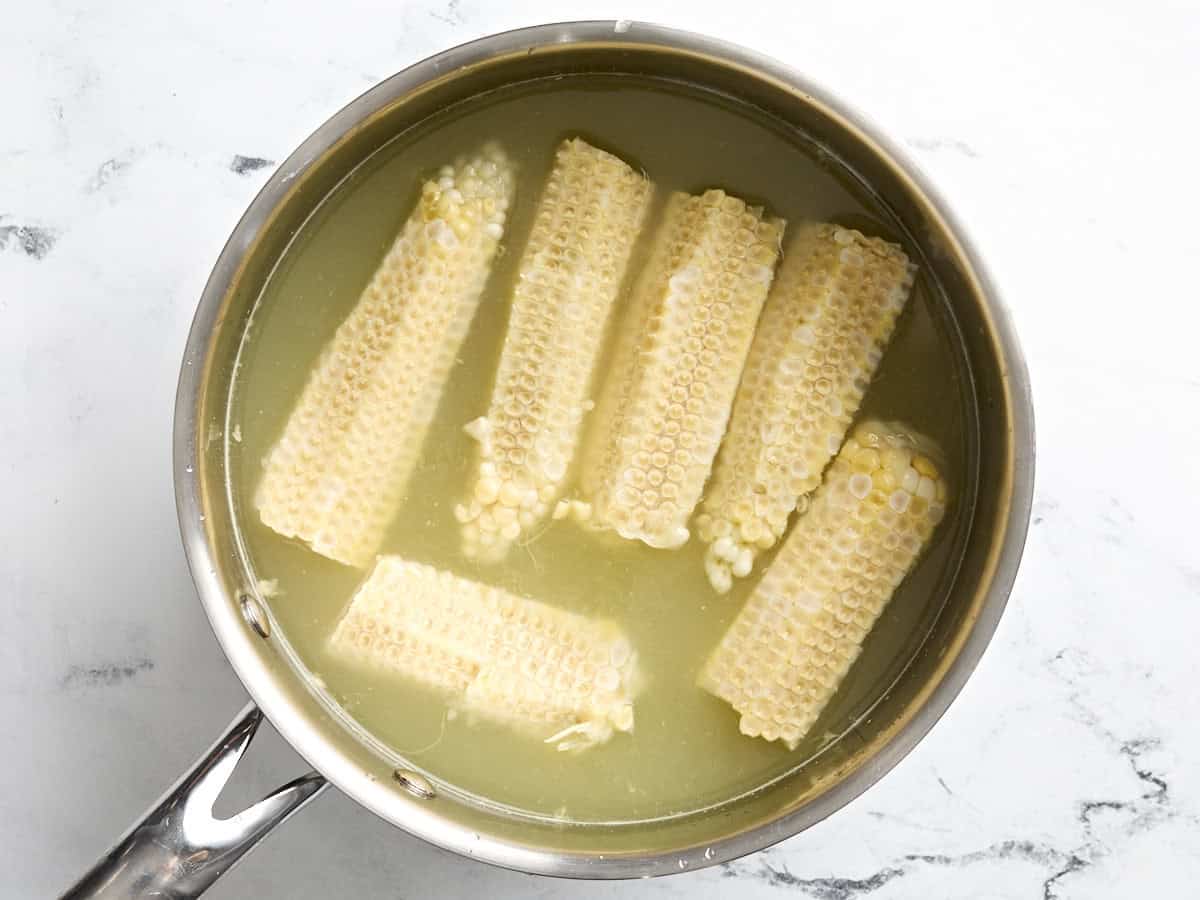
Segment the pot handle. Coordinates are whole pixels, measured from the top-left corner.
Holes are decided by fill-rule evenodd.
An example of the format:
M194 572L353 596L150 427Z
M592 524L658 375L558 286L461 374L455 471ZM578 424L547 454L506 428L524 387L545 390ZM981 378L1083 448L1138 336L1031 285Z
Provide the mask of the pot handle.
M261 841L269 832L321 792L328 785L324 777L314 771L283 786L244 811L224 820L213 817L212 809L263 718L255 703L249 703L216 742L140 821L73 886L63 894L61 900L125 900L148 897L182 900L198 897Z

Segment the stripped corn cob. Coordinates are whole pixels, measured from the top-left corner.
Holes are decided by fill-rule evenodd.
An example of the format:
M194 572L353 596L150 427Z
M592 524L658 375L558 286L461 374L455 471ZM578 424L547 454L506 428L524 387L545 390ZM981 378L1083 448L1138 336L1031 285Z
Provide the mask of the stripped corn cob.
M476 157L442 168L438 179L426 183L415 208L356 305L321 356L279 440L264 461L265 470L254 500L263 522L282 535L302 539L317 552L345 564L362 567L370 562L400 501L459 348L473 316L502 232L514 185L513 167L500 149L490 144Z
M911 290L914 268L898 246L832 224L804 223L791 243L766 303L734 405L733 412L696 525L700 539L709 544L704 567L714 588L723 593L730 588L733 576L747 576L759 551L769 549L783 535L790 515L820 483L823 470L840 447Z
M339 655L419 682L446 695L450 704L555 744L561 750L582 749L609 739L615 731L633 731L633 701L639 682L636 655L616 624L596 621L396 556L381 556L367 581L360 587L330 638L330 648Z
M937 453L928 440L907 431L902 425L868 421L856 427L830 468L809 509L798 522L701 672L699 686L729 703L740 715L741 733L781 741L793 749L824 709L860 652L863 641L930 538L943 514L947 487L931 457Z
M544 518L561 491L567 470L575 453L592 379L607 324L654 191L650 182L617 158L576 138L560 145L520 265L507 332L487 416L468 424L468 433L479 440L480 453L472 493L455 511L462 527L465 554L495 562L522 533Z
M679 547L689 538L686 523L698 501L726 425L739 378L772 277L784 224L781 220L763 220L761 211L716 189L699 196L672 194L649 259L635 286L619 335L611 370L600 397L582 462L581 487L585 502L575 504L576 515L595 528L605 528L656 547Z

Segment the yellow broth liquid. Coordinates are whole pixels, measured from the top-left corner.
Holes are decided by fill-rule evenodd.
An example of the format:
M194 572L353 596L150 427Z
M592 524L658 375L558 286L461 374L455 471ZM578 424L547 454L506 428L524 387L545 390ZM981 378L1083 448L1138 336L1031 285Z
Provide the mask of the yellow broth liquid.
M856 666L810 736L795 750L740 735L735 711L695 686L697 671L748 595L770 554L726 596L715 595L702 570L702 547L696 539L674 551L589 534L569 521L548 522L499 564L478 565L463 557L453 509L468 487L476 449L461 426L485 413L504 333L515 272L556 144L578 134L644 170L659 187L658 206L669 189L697 191L717 185L794 222L806 218L830 220L903 242L885 210L838 164L798 135L725 99L690 88L623 76L588 75L546 80L507 88L444 111L398 137L363 163L328 196L296 235L261 293L244 339L227 426L231 492L254 577L277 582L279 592L268 600L277 627L317 685L376 741L420 771L485 800L529 814L585 822L638 821L693 812L734 798L793 771L854 726L895 680L919 647L935 615L957 559L964 504L959 496L929 551L889 605ZM635 703L636 729L581 753L565 753L499 726L448 715L445 700L417 684L344 663L327 650L326 642L364 573L328 560L262 526L251 503L264 455L277 438L322 346L347 314L411 210L422 181L446 161L497 138L520 165L517 194L500 255L407 492L382 549L571 610L618 621L636 646L647 684ZM969 384L956 354L952 324L937 293L921 278L859 414L907 421L942 445L956 492L961 492L968 442Z

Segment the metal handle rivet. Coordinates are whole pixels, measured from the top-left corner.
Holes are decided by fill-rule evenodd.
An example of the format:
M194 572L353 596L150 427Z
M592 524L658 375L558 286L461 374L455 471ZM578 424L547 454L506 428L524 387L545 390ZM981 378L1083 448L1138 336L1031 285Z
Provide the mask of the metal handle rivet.
M252 594L242 593L239 598L242 615L251 628L262 638L268 638L270 634L270 625L265 613L258 601Z
M401 769L396 769L393 773L394 780L409 793L419 799L427 800L435 797L435 792L431 784L422 776L409 770Z

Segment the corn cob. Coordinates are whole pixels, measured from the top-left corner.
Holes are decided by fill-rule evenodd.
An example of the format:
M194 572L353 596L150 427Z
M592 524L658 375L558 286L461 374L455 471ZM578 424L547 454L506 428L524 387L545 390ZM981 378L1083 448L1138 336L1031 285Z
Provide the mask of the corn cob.
M615 731L630 732L633 727L633 703L639 680L636 654L615 623L592 620L419 563L392 556L380 556L370 576L358 590L330 638L330 650L350 660L411 679L445 695L453 707L507 725L565 750L582 749L609 739Z
M507 331L487 416L468 424L467 432L479 441L479 457L471 495L454 511L462 526L464 551L468 556L496 562L522 533L543 519L559 494L577 446L592 379L607 324L652 197L653 185L621 160L576 138L560 145L520 264Z
M320 357L278 441L267 456L254 502L264 523L282 535L302 539L316 552L348 565L365 567L378 549L385 530L399 504L459 348L473 316L502 232L514 185L513 167L500 149L490 144L476 157L442 168L438 178L426 183L415 208L358 301Z
M790 515L820 483L822 472L841 444L911 290L914 268L898 246L830 224L804 223L791 242L764 309L734 405L732 418L714 467L713 476L696 520L698 536L709 545L704 566L715 589L723 593L731 587L732 577L749 575L756 555L782 538Z
M857 426L830 468L809 509L798 522L701 671L699 686L729 703L740 715L740 732L795 746L824 709L860 652L864 640L902 580L914 564L943 515L947 486L932 458L937 452L926 438L912 434L902 425L869 421Z
M778 219L763 220L761 211L717 189L696 197L676 192L671 196L650 257L635 286L619 335L610 374L601 393L580 470L584 502L573 504L576 516L596 528L611 530L654 547L677 548L689 538L686 523L698 501L724 430L757 320L772 279L784 223Z

